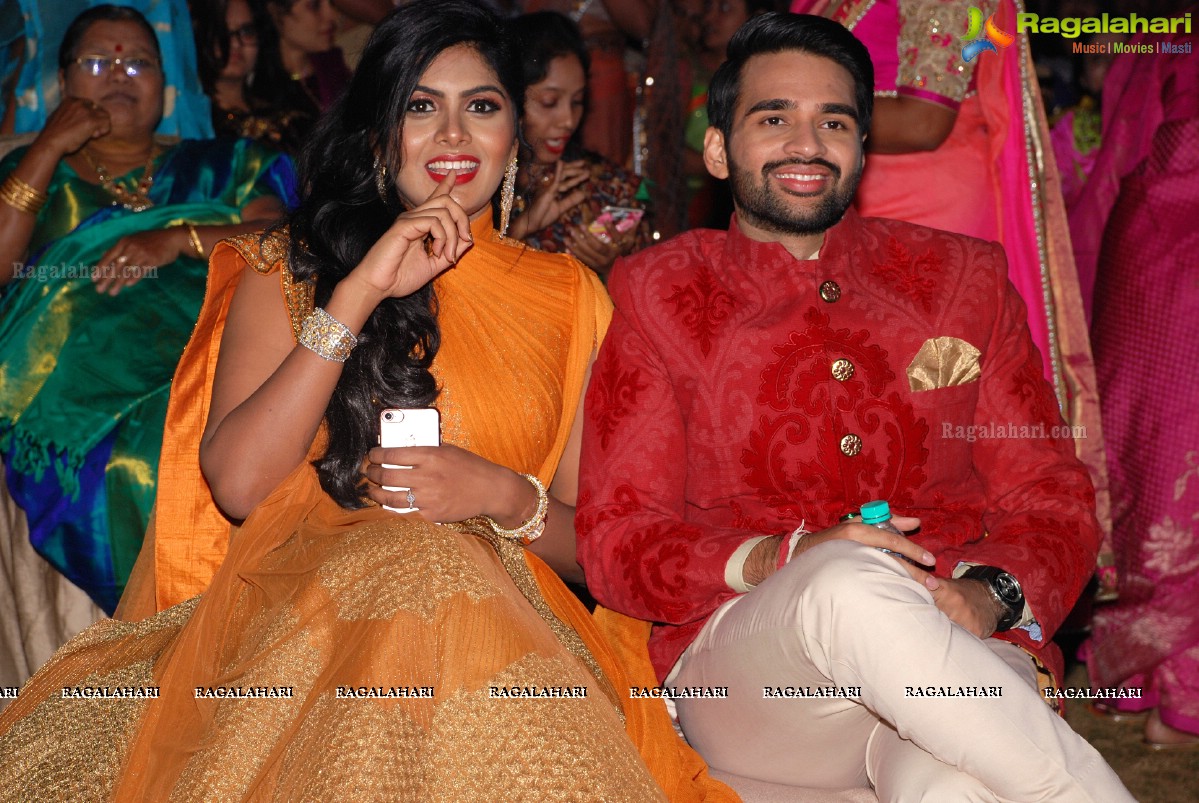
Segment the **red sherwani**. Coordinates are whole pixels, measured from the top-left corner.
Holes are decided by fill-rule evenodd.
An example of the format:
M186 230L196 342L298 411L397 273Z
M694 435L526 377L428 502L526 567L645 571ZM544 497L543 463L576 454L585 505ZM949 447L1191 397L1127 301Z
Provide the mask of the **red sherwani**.
M729 231L692 231L619 262L610 278L616 315L598 356L587 395L578 512L579 557L593 595L605 606L654 623L650 654L661 680L717 607L737 593L725 581L726 562L738 547L754 535L786 533L801 524L816 532L873 499L888 499L895 514L920 516L923 528L913 539L937 556L936 574L947 578L960 561L999 566L1018 578L1044 637L1038 644L1021 628L1001 635L1038 653L1060 675L1060 654L1049 642L1090 576L1099 542L1092 486L1069 437L1060 437L1061 418L1026 325L1025 305L1008 281L1003 249L996 244L898 221L861 218L852 210L828 233L818 259L799 262L779 244L750 241L733 222ZM963 382L972 363L982 374Z

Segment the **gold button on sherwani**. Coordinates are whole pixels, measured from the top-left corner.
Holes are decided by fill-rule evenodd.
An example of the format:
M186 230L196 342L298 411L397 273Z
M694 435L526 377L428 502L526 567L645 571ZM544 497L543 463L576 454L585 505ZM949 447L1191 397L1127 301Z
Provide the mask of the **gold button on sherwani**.
M819 292L822 299L827 302L833 303L839 300L841 296L841 288L835 281L829 280L824 282L820 285Z
M840 448L843 454L849 457L857 456L861 451L863 443L859 436L851 433L844 436L840 442Z
M851 361L847 359L841 358L833 362L830 367L832 375L835 379L841 382L845 382L853 376L855 371L855 367Z

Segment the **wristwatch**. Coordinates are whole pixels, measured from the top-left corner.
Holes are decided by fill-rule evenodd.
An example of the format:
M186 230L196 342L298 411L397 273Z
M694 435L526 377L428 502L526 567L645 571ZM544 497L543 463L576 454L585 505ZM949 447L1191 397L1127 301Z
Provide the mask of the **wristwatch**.
M1012 628L1022 617L1025 604L1024 595L1019 581L1012 575L996 566L972 566L962 574L960 578L981 580L985 583L994 599L1000 603L1004 611L996 626L996 632L1003 632Z

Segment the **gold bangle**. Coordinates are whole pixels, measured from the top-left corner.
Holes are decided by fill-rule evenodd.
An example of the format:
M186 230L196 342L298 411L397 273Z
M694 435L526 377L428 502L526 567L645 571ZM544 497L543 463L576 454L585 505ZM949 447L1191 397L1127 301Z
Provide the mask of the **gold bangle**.
M185 224L188 231L189 239L194 250L199 258L203 259L207 256L195 226L190 222Z
M0 187L0 199L9 206L22 212L37 215L48 200L48 194L38 190L15 175L10 174Z
M536 510L530 519L514 529L506 529L489 516L484 515L483 518L496 535L509 539L526 546L538 538L544 533L548 509L548 494L543 484L536 476L529 474L523 474L522 476L533 485L537 492L538 500Z

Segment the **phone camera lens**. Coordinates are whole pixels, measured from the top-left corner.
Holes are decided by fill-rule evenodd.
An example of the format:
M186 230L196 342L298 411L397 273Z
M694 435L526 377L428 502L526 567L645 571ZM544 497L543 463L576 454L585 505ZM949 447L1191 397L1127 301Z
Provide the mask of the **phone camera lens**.
M389 412L384 414L384 416L385 420L389 421L393 420L393 416L394 417L392 413Z

